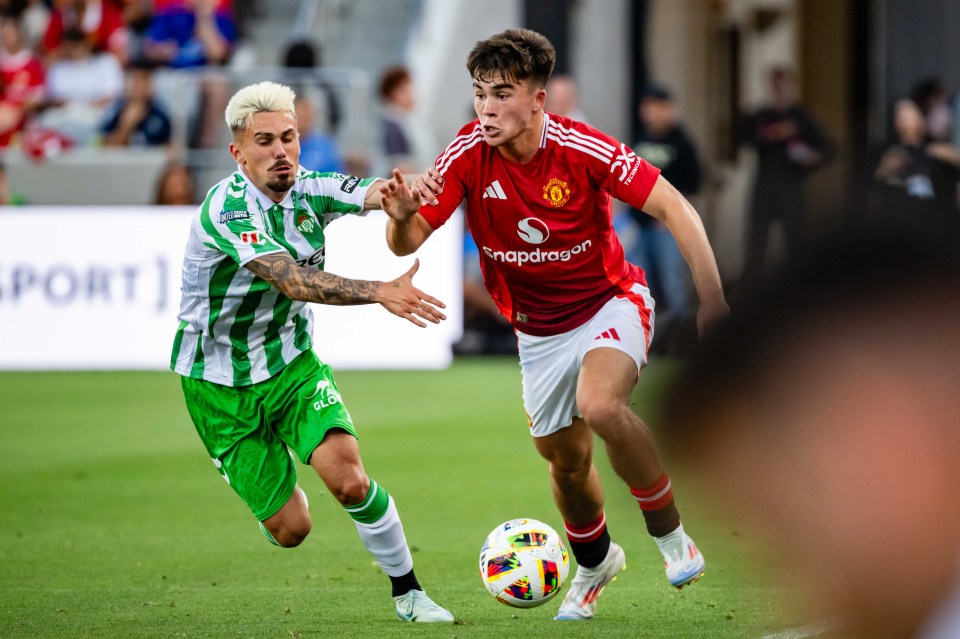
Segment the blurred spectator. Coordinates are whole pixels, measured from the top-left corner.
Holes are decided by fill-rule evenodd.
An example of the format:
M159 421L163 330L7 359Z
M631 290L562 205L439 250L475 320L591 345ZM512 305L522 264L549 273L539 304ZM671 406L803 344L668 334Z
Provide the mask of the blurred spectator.
M51 18L51 11L45 0L27 0L22 11L11 14L19 17L23 32L24 46L34 52L42 51L42 42Z
M46 128L55 130L79 146L90 144L98 133L106 106L119 96L123 88L123 72L116 58L108 53L93 53L90 43L79 29L71 29L64 34L60 47L61 55L48 69L45 109L38 118L39 123Z
M196 190L195 182L189 168L183 163L172 161L166 165L157 182L155 205L192 205L197 203L195 194Z
M335 140L329 135L315 126L315 107L309 99L301 97L296 97L295 104L298 131L300 136L300 155L299 160L300 166L312 171L344 173L345 169L344 163Z
M403 173L408 174L417 172L422 169L418 164L414 147L414 142L410 133L410 117L415 106L415 93L411 75L405 67L399 66L386 69L381 77L379 93L382 104L381 118L381 149L387 164L387 171L397 168Z
M42 42L42 51L52 60L59 58L62 54L61 47L66 33L70 31L80 31L94 52L110 52L122 63L127 62L127 33L120 6L113 0L53 0L52 10Z
M124 94L111 105L107 112L101 128L103 146L115 146L138 147L164 145L171 141L171 121L166 111L158 102L154 94L153 67L145 63L139 63L127 70Z
M40 61L24 44L20 23L16 17L1 17L0 22L0 84L2 88L0 95L0 146L7 146L15 134L22 130L28 113L38 106L43 98L44 84L44 72Z
M806 178L828 160L833 151L833 144L805 108L796 103L792 73L786 69L773 69L769 76L769 103L744 119L742 130L745 142L754 147L759 155L747 238L745 272L747 278L762 278L765 274L770 226L776 219L781 222L788 258L794 258L801 250L805 241L805 212L804 185Z
M143 42L143 55L147 60L160 66L179 69L226 65L237 41L236 27L229 4L215 0L165 0L155 4L153 14ZM197 94L190 98L193 129L190 133L191 142L199 148L213 148L218 146L222 128L219 124L230 93L230 87L227 79L205 76L199 84Z
M874 179L880 187L879 209L888 216L923 217L930 221L950 221L956 219L958 212L958 182L960 178L960 152L949 142L931 140L928 134L927 124L919 106L910 99L901 99L895 104L893 118L896 141L884 152L874 173Z
M170 0L155 8L143 45L144 55L154 63L173 68L188 68L226 64L237 38L236 26L228 7L218 6L217 0Z
M587 122L586 116L580 107L577 83L571 75L559 74L551 77L546 86L547 95L544 110L549 113L553 113L582 122Z
M676 323L689 319L691 314L691 302L689 270L670 230L661 222L639 210L630 208L630 213L640 229L632 251L628 255L628 260L642 267L646 273L652 295L657 302L655 342L668 345ZM676 107L669 92L664 87L652 86L646 89L638 105L638 111L642 126L641 136L632 148L636 154L661 169L663 176L686 197L694 196L700 189L702 177L696 148L677 119ZM696 340L695 328L691 325L691 342Z
M934 140L947 141L951 140L952 126L952 116L948 98L948 92L941 79L937 77L929 77L920 80L913 86L909 97L919 107L925 121L927 135Z
M123 20L127 28L128 43L127 48L128 62L135 64L146 59L144 52L144 42L152 19L154 8L154 0L122 0Z
M320 95L312 95L316 93L321 94L325 105L325 122L319 122L318 126L331 134L335 136L339 128L342 116L339 100L333 87L319 75L311 72L321 68L322 62L320 51L311 41L299 40L290 43L284 51L282 61L283 67L294 71L291 84L297 94L309 98L319 105Z
M960 395L955 391L960 374L960 335L955 322L960 310L960 273L956 244L921 238L898 228L883 232L857 233L836 241L821 242L815 254L790 267L714 332L677 378L668 397L663 438L711 492L744 539L768 544L751 548L754 556L765 557L772 575L812 597L816 609L803 611L806 598L791 600L791 613L833 620L840 626L828 635L857 639L955 639L960 636L960 510L954 506L959 489Z

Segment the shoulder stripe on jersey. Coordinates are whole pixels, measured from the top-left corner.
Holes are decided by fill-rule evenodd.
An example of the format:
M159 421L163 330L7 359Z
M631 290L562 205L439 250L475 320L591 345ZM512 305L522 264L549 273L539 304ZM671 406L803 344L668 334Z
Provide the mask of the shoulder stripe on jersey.
M572 128L563 127L559 122L551 122L551 126L566 134L579 138L585 141L590 141L594 143L600 148L612 152L616 151L616 146L598 137L587 134Z
M567 129L552 123L550 133L567 140L568 139L578 144L594 148L599 152L608 155L612 158L614 151L616 150L614 146L609 144L598 138L585 135L573 129Z
M612 158L611 156L603 155L596 151L596 150L558 137L552 133L548 134L548 138L555 141L561 146L580 151L586 154L590 155L607 164L611 162Z
M461 156L465 152L483 141L482 133L473 139L466 144L458 151L441 162L437 162L437 168L443 176L454 160Z
M482 131L479 122L470 133L464 134L456 137L448 146L438 159L437 162L437 166L446 161L449 155L457 150L461 145L466 143L478 135L482 137Z

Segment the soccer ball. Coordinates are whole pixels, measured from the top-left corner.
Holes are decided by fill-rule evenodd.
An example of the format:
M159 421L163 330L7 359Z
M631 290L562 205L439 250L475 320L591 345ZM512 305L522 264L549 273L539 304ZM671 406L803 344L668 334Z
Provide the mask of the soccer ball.
M480 575L485 587L498 601L507 605L522 608L532 608L543 604L556 596L568 575L569 567L568 555L560 535L551 527L537 520L521 518L508 521L496 527L488 536L481 550L479 560Z

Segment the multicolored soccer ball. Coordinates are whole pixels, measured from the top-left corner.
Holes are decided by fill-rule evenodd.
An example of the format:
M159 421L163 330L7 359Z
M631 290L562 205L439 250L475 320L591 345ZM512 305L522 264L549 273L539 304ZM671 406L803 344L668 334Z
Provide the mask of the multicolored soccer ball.
M536 607L545 603L557 595L568 575L569 563L567 551L559 534L551 527L537 520L521 518L508 521L496 527L488 536L480 552L479 563L481 578L485 587L499 601L507 605L522 608Z

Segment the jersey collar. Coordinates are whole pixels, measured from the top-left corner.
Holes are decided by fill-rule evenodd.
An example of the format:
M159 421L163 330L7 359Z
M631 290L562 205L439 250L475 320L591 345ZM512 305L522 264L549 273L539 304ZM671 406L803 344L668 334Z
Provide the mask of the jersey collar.
M546 148L547 142L547 135L549 124L549 115L545 110L543 113L543 124L542 128L540 144L540 148L542 149Z
M296 205L296 200L294 195L297 185L296 181L280 203L276 203L262 192L249 178L243 170L242 166L238 164L237 171L248 184L249 191L253 193L261 209L265 211L277 205L285 209L294 209ZM298 166L297 178L300 178Z

